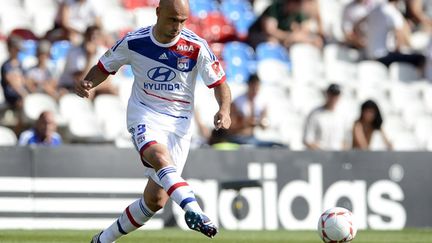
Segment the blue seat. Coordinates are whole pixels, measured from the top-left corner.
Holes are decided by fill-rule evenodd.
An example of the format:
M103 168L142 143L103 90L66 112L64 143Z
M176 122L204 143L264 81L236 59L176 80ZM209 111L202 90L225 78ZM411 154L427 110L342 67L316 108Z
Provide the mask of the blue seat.
M260 43L256 48L256 52L258 62L259 61L267 59L275 59L283 62L289 64L290 60L288 52L285 47L281 45L276 43L264 42L265 43Z
M213 0L190 0L190 10L192 15L198 17L205 17L208 12L217 11L217 1Z
M253 8L250 2L246 0L224 0L221 4L221 10L225 17L232 21L237 31L241 35L246 36L248 32L249 27L255 22L256 18Z
M61 41L57 41L53 43L51 50L51 59L55 62L62 60L66 58L68 54L68 52L71 46L71 44L69 41L63 40Z
M18 58L21 63L25 61L24 60L30 57L36 57L37 47L38 44L37 41L33 40L24 40L22 43L22 47L18 54Z
M232 82L246 82L251 74L256 72L255 54L253 50L250 46L245 43L234 41L236 42L230 42L226 44L222 52L222 57L226 64L226 71L227 79Z

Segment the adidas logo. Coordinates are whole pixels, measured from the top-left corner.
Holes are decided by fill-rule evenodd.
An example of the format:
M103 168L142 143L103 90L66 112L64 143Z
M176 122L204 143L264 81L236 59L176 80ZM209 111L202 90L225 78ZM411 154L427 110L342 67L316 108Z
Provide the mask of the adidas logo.
M168 59L167 55L168 54L164 53L160 55L159 58L160 59Z

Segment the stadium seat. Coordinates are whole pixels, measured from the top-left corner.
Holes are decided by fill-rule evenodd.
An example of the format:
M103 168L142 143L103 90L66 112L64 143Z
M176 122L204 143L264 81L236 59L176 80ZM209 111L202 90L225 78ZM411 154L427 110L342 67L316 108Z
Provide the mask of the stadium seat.
M0 126L0 146L15 146L17 143L17 137L14 132L10 129L6 127Z
M99 121L103 122L108 120L112 118L113 114L117 114L122 113L124 118L126 110L119 97L114 95L97 95L94 101L94 106L96 117L97 117Z
M50 111L57 115L59 114L58 109L57 103L56 102L51 96L44 94L38 93L34 93L36 94L30 94L25 97L24 102L24 109L23 107L25 117L31 121L33 121L37 120L40 114L45 111Z
M143 8L148 6L147 3L149 1L145 0L122 0L122 5L128 10L134 10L138 8Z
M428 142L432 137L432 118L429 116L420 116L422 117L417 117L414 127L414 133L418 141L420 146L423 148L427 148Z
M54 27L55 18L57 14L57 10L55 9L45 8L41 8L41 9L37 11L33 11L31 14L32 18L32 26L31 28L38 37L44 37L46 33ZM32 1L30 2L34 2L36 1Z
M389 75L387 67L381 63L376 61L362 61L358 63L357 68L357 80L362 83L370 84L372 86L376 85L378 83L383 82L387 82L389 79Z
M401 132L395 131L395 136L391 140L393 147L394 150L399 151L416 151L421 149L421 147L415 136L410 132Z
M423 53L425 52L430 41L431 40L430 33L425 32L421 31L416 31L410 35L410 46L416 51Z
M89 115L90 113L90 115L94 113L92 104L90 100L81 98L74 94L67 94L63 96L62 96L59 101L59 108L61 116L68 122L73 119L74 116Z
M390 140L394 140L397 134L400 133L405 133L409 131L407 126L403 121L400 116L394 115L388 115L390 116L383 117L383 128Z
M234 27L231 22L220 13L221 12L213 12L207 13L207 17L203 18L201 23L202 31L202 37L211 43L216 42L220 42L224 43L236 39L236 32Z
M102 125L103 132L103 136L106 140L111 141L115 141L117 137L121 136L122 134L126 132L127 134L126 117L126 111L117 111L117 115L116 112L112 113L110 113L110 118L105 120Z
M315 81L321 79L322 75L322 59L320 50L314 46L307 44L295 44L291 46L289 54L291 59L292 67L292 76L294 80L304 82L308 82Z
M253 11L252 5L251 5L250 1L246 0L222 0L220 8L225 17L229 19L234 25L240 38L244 38L247 37L249 27L255 22L256 17Z
M157 19L156 12L156 11L154 7L146 7L144 8L140 8L136 9L133 11L134 21L135 22L134 27L138 28L143 27L144 27L155 24Z
M51 59L53 63L55 66L55 71L57 75L60 75L63 71L64 66L65 64L66 58L71 47L72 46L70 42L66 40L61 40L63 41L57 41L52 44L51 49Z
M320 89L308 85L298 84L290 87L290 95L291 103L296 112L302 115L307 115L315 108L323 104L324 100L324 94Z
M420 91L414 87L411 87L413 86L402 83L397 82L399 83L394 83L391 89L390 90L390 101L394 109L398 112L402 112L404 108L411 109L415 109L417 105L423 107L421 99Z
M108 9L102 13L101 20L102 18L102 25L105 31L109 33L115 33L123 29L128 29L134 27L133 17L133 13L129 13L129 12L119 7L120 8L114 8Z
M253 9L256 16L260 16L265 10L266 9L271 5L272 1L273 0L254 0L253 3Z
M202 19L207 17L208 13L215 11L217 11L218 8L217 3L215 0L191 0L190 3L190 7L191 15L194 16L201 18L203 18Z
M106 140L103 137L103 132L102 127L95 116L90 114L85 115L75 116L69 121L68 132L67 136L70 141L75 142L101 142Z
M25 68L28 68L32 66L37 63L36 54L36 53L38 42L34 40L24 40L22 46L23 44L23 46L18 55L18 58Z
M5 41L1 40L0 41L0 63L2 64L5 62L8 57L7 46Z
M245 43L239 42L228 42L225 46L222 52L222 56L224 61L226 65L225 69L228 81L233 82L245 82L249 77L251 73L255 72L255 54L253 50L250 46Z
M2 8L0 11L0 33L6 35L4 36L8 36L11 32L13 30L18 28L22 28L27 29L31 27L31 21L30 17L21 7L15 8L13 7L9 9L6 9L3 0L2 3Z
M412 65L407 63L403 63L395 62L390 65L389 69L390 75L390 79L394 81L412 82L421 79L420 74L416 67Z
M289 83L290 79L289 67L286 63L273 59L268 59L260 61L257 64L257 74L262 82L266 84L273 84L278 85L282 87L290 85Z
M329 44L324 47L323 56L325 73L325 77L329 80L332 80L346 83L355 80L357 73L355 62L358 62L360 54L357 50L348 48L337 44Z
M277 43L271 42L264 42L259 44L256 48L256 52L257 60L260 61L268 59L274 59L285 63L288 65L290 64L290 60L288 52L286 48L281 45Z

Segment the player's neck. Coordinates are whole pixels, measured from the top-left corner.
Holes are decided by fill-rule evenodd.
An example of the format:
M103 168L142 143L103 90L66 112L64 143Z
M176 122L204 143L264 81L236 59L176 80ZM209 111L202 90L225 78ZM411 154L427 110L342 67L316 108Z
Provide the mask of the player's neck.
M166 37L160 32L157 25L158 24L154 25L152 32L153 36L159 43L166 44L173 42L176 38L177 37L171 38Z

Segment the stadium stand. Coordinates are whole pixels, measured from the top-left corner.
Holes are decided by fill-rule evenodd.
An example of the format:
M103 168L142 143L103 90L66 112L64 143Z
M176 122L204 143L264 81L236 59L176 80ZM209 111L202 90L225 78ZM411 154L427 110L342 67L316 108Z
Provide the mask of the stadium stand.
M0 126L0 146L13 146L17 144L17 138L14 132L10 129L6 127Z
M359 116L359 104L372 97L379 104L384 117L384 127L394 144L394 149L432 149L428 126L431 122L432 106L432 88L430 82L423 77L416 68L407 64L395 63L388 68L376 61L365 60L361 51L344 45L341 27L342 9L351 0L318 0L327 43L322 50L308 44L295 44L289 50L274 43L261 43L255 50L244 41L249 27L272 2L271 0L221 0L190 0L191 8L191 16L186 26L206 38L224 66L235 98L245 90L245 81L252 73L257 73L263 82L273 108L269 115L271 122L271 129L256 131L259 137L276 139L290 145L291 149L304 149L301 139L304 122L308 113L323 101L323 91L330 82L335 82L341 85L344 91L340 103L340 110L348 116L347 127ZM31 94L24 99L24 115L29 120L35 120L42 110L50 110L56 113L64 125L68 125L68 132L73 141L110 141L120 146L131 147L122 119L117 117L124 117L126 104L132 88L133 77L130 68L125 67L113 77L113 83L119 87L119 96L98 96L92 101L83 101L71 95L67 95L56 101L43 94ZM11 34L33 33L36 38L25 38L24 46L19 55L20 60L25 68L35 65L37 40L44 38L46 32L52 30L57 16L60 0L4 0L0 9L0 63L6 60L7 49L5 39ZM90 0L100 7L102 26L107 36L105 44L108 48L115 40L129 31L143 26L152 24L156 21L155 8L159 4L157 0ZM216 104L207 104L208 96L213 94L201 84L197 84L197 107L205 124L210 128ZM60 40L52 43L51 60L57 75L62 72L66 56L70 47L76 44L68 40ZM424 53L431 42L431 34L417 27L410 40L413 50ZM0 96L1 121L9 108ZM92 130L80 126L91 119L95 119ZM372 149L379 149L382 144L377 137ZM71 115L80 112L80 118ZM431 72L427 66L426 73Z

